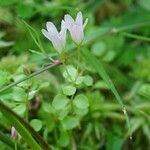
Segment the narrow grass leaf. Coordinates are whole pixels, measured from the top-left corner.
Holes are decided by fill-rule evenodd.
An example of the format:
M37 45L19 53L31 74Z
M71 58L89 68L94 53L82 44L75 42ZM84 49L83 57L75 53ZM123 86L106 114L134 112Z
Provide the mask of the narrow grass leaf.
M88 64L92 67L106 83L113 93L116 98L116 99L122 108L122 110L126 118L127 125L128 127L129 133L131 133L130 130L130 124L128 115L125 107L120 96L115 87L112 81L109 76L105 70L103 66L100 62L101 61L98 61L96 57L89 52L89 50L88 50L84 48L80 50L82 51L81 52L84 58L87 63Z
M11 112L12 111L8 111L10 110L6 107L5 106L1 101L0 103L0 109L3 114L16 129L24 139L29 145L33 150L41 150L42 148L40 146L35 140L30 133L18 120Z

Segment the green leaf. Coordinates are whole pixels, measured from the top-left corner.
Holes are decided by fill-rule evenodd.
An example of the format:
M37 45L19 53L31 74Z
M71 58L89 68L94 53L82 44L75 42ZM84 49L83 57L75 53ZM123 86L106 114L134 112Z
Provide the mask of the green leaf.
M65 95L59 94L57 95L56 95L52 103L52 106L57 110L64 109L67 105L69 101L69 100Z
M40 50L45 56L46 57L48 57L47 54L44 49L39 35L37 31L26 22L23 20L22 19L23 22L26 26L32 38L37 46Z
M84 77L82 76L78 76L75 81L76 86L77 85L80 85L83 81Z
M31 125L35 130L36 131L40 131L42 127L42 121L38 119L33 119L33 121L32 119L30 123Z
M59 112L58 117L59 120L63 120L69 113L69 109L70 110L68 106L67 107L63 109Z
M128 128L129 132L130 130L130 125L129 118L124 105L121 98L114 85L112 81L107 73L103 67L103 66L100 61L98 61L96 57L89 52L90 51L84 48L83 49L82 47L81 52L84 58L87 63L88 64L93 68L106 83L113 93L116 98L116 99L122 108L122 112L123 111L125 115Z
M24 18L29 18L33 16L34 12L32 5L28 4L19 3L21 4L17 5L16 10L17 13L19 17Z
M26 102L27 100L27 94L26 94L24 89L19 87L14 87L13 90L13 95L12 99L16 101L22 102Z
M25 140L30 146L33 150L41 150L42 148L40 146L34 139L30 133L22 124L10 109L1 102L0 103L0 110L3 114L16 129Z
M70 65L68 65L65 69L63 73L64 78L65 78L70 82L75 81L77 77L77 71L74 66Z
M45 101L42 105L42 108L45 112L55 114L55 109L50 105L52 104L50 104L46 102Z
M75 87L71 85L66 85L68 86L63 86L62 89L64 94L68 96L74 95L76 91L76 88Z
M22 103L24 104L21 104L15 107L13 110L14 111L18 114L22 116L23 116L26 110L26 104Z
M144 8L149 11L150 11L150 1L148 0L139 0L138 3Z
M8 40L8 42L4 41L1 40L0 43L0 48L3 48L8 47L14 45L14 42L12 41L9 42Z
M77 96L76 96L74 100L73 99L73 103L77 108L81 109L85 109L89 107L89 103L87 97L85 95L81 94Z
M75 117L71 117L70 116L66 117L63 121L62 119L62 123L61 121L63 127L65 130L69 130L74 128L78 126L79 122L79 118Z
M88 112L88 108L83 109L82 107L82 109L75 107L74 108L74 113L82 117L83 116L87 114Z
M6 71L0 70L0 86L2 86L7 83L8 79L8 75L9 75Z
M11 5L17 2L19 0L2 0L0 1L0 5L3 5L1 6L6 5Z
M99 81L98 81L95 83L94 88L99 89L109 89L109 88L105 81L101 80Z
M58 140L59 145L62 147L67 147L65 146L69 145L69 138L70 140L69 135L66 131L61 131L60 138Z
M92 53L96 56L102 56L105 52L106 48L106 44L103 42L99 42L95 43L92 47Z
M143 84L139 90L138 93L146 98L150 99L150 84Z
M91 76L87 75L85 77L84 75L83 83L88 86L94 85L93 84L93 78Z

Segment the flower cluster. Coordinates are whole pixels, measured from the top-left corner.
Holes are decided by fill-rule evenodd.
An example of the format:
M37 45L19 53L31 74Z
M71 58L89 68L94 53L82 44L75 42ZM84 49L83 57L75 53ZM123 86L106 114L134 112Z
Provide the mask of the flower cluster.
M46 25L47 30L43 29L42 28L42 32L46 38L48 38L52 43L54 48L60 53L65 49L66 41L66 31L68 30L70 33L72 39L76 45L80 45L82 43L84 35L84 29L88 21L88 19L87 18L84 24L83 21L83 17L81 12L78 12L75 20L69 15L68 14L64 16L64 20L61 21L61 29L59 33L55 26L52 22L47 22Z

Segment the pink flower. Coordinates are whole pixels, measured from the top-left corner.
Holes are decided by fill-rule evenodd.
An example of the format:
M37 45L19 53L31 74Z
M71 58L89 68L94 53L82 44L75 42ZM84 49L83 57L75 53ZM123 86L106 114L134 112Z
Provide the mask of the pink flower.
M46 25L47 30L43 29L42 28L42 32L46 38L48 38L52 43L54 48L60 53L65 49L66 41L66 29L64 21L62 19L61 26L61 30L62 31L58 32L55 26L52 22L47 22Z
M75 21L71 16L67 14L68 15L65 15L64 19L66 28L70 31L71 36L72 40L76 43L74 44L80 45L82 43L84 36L84 29L88 21L88 20L87 18L84 24L83 23L83 17L81 12L79 12L78 11L77 16Z
M18 134L17 133L16 129L12 126L11 131L11 135L12 139L15 139L13 140L17 139Z

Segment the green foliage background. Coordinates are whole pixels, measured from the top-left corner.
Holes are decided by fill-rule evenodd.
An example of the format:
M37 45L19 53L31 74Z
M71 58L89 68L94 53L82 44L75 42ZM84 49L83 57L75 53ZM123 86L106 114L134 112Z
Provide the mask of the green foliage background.
M81 60L79 61L75 58L77 51L72 43L70 37L67 40L67 46L66 51L69 57L67 61L67 65L73 64L78 67L82 74L82 82L77 89L73 86L65 86L68 82L63 73L63 66L56 67L38 76L21 83L10 89L0 93L0 97L1 101L23 118L35 129L49 145L53 150L64 149L95 150L99 149L114 150L119 150L123 149L128 150L148 150L150 146L150 50L150 0L61 0L0 0L0 87L3 87L36 71L40 68L47 65L48 61L38 48L22 19L35 29L41 39L44 49L49 56L57 57L57 54L49 41L45 39L41 33L41 29L44 28L47 21L52 21L60 29L60 22L65 14L69 14L75 17L76 13L81 10L84 17L89 19L88 25L86 26L85 33L84 45L81 49ZM129 139L129 135L124 115L121 107L117 102L108 85L99 75L99 63L103 65L113 82L127 109L130 120L132 136L132 140ZM14 149L14 144L16 141L11 140L10 134L11 122L0 111L0 146L2 150L9 150ZM68 105L70 96L75 94L75 98L73 102L75 108L71 111L77 115L72 116L68 113L70 109ZM24 139L17 140L18 149L30 149ZM96 64L98 67L90 65L95 63L92 59L97 58ZM73 76L75 71L71 71L71 76ZM89 56L86 52L90 52Z

